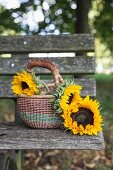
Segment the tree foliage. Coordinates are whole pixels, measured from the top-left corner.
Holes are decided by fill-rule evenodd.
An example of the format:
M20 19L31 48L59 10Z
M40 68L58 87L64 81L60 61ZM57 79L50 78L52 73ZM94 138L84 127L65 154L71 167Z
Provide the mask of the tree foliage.
M97 0L92 3L92 7L93 9L94 15L92 19L91 25L96 36L100 39L103 44L105 44L108 49L113 53L113 0Z
M15 32L22 32L26 34L31 35L31 34L35 35L39 33L44 34L49 33L53 33L58 34L63 32L64 33L75 33L76 31L76 26L75 28L77 17L77 0L45 0L22 0L19 8L13 9L13 8L9 10L2 6L0 6L0 33L4 32L4 30L15 30ZM91 20L91 28L92 30L95 34L101 41L103 43L113 52L113 35L112 37L113 31L113 0L94 0L96 1L90 1L90 9L92 10L93 14L93 16ZM83 0L78 0L78 3L82 1ZM88 4L89 0L86 1ZM91 2L92 2L92 9L91 6Z
M76 18L75 17L75 13L76 3L72 0L61 0L63 1L57 0L57 2L54 0L48 1L50 0L33 0L31 1L21 3L20 7L15 9L7 10L9 9L0 10L1 15L0 19L0 24L7 28L9 28L13 29L17 32L21 30L22 31L23 31L27 34L47 33L52 33L56 32L56 34L60 32L69 32L74 33L75 31L75 22ZM31 20L31 21L29 20L30 18ZM6 23L5 21L6 18ZM2 32L3 28L1 31Z
M14 19L11 17L9 16L11 16L11 12L8 10L7 10L2 6L0 6L0 34L4 33L5 31L9 31L10 34L10 30L14 30L16 32L20 32L21 30L21 28L18 24L14 23Z

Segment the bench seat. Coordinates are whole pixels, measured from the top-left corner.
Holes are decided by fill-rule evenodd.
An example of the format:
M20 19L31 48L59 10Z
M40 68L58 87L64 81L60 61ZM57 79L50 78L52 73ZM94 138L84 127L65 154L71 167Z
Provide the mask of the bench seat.
M66 132L63 131L65 130L57 129L32 129L26 128L23 124L23 126L16 125L15 123L7 123L1 122L0 125L0 149L79 149L84 150L88 149L97 150L104 149L104 141L102 132L100 132L97 136L93 136L83 135L84 136L76 135L71 135L70 133Z

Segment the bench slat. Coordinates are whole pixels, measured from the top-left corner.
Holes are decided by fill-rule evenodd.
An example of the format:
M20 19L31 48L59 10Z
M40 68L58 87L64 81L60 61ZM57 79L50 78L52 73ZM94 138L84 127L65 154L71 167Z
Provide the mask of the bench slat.
M84 149L82 150L91 149L97 150L104 149L104 143L103 136L102 132L100 133L96 136L89 136L85 135L81 136L77 135L72 135L69 133L64 132L64 130L60 129L30 129L26 127L22 126L16 125L13 123L0 123L0 149Z
M74 57L65 57L67 58L62 57L58 57L42 58L43 59L49 60L55 63L58 67L60 69L60 73L63 74L80 74L78 73L85 74L87 73L91 74L95 72L95 58L93 57L81 56L78 56ZM30 59L38 59L36 58L22 58L14 57L12 58L0 58L0 74L16 74L14 73L19 72L23 69L25 69L27 61ZM36 73L41 74L50 74L50 71L46 69L42 69L38 67L36 69Z
M82 51L80 52L94 51L94 39L93 35L89 34L75 34L71 35L50 35L44 36L40 35L34 36L0 36L0 53L26 53L43 52L75 52Z
M84 96L88 95L92 96L96 96L96 86L95 79L91 78L92 79L75 79L75 83L77 83L83 86L83 89L81 95ZM16 97L12 94L11 85L12 77L9 77L9 79L6 79L5 76L1 78L3 79L1 80L0 81L0 98L12 98Z

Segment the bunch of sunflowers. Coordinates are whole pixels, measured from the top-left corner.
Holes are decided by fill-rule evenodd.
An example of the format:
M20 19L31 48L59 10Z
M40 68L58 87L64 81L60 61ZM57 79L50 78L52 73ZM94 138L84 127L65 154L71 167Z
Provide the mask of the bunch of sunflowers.
M86 134L91 135L95 135L102 130L102 119L99 108L100 103L96 100L92 100L88 95L84 98L81 97L80 93L82 89L81 85L76 85L73 80L67 79L64 81L65 82L58 85L54 94L53 108L55 113L60 115L63 119L63 124L66 129L72 132L72 134L79 134L81 135ZM19 95L24 94L28 96L37 95L39 95L41 91L40 92L40 87L43 83L40 82L39 78L36 78L34 74L27 73L26 71L22 71L21 73L16 73L18 74L14 76L12 83L12 89L14 94Z
M75 85L74 82L66 80L65 82L57 87L56 92L54 95L55 96L55 100L53 104L55 112L60 114L63 119L63 124L66 129L72 132L72 134L78 134L82 135L84 134L93 135L93 134L95 135L102 130L102 119L99 108L100 103L96 100L92 100L89 96L87 96L84 98L81 97L80 93L82 89L82 87L78 85Z

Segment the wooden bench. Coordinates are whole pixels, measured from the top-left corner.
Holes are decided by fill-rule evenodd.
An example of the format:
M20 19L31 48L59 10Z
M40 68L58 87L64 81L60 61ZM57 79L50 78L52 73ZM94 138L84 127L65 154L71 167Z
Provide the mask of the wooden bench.
M3 57L0 58L0 98L11 99L15 100L15 107L17 98L12 94L11 87L12 76L18 71L19 73L23 69L25 69L26 62L30 59L29 57L29 53L58 53L65 52L67 53L65 57L53 57L45 58L54 62L59 68L62 75L71 75L75 80L77 82L83 86L82 96L86 96L88 94L93 97L97 96L96 95L96 88L95 79L90 76L94 75L95 69L95 58L86 56L87 52L94 52L94 36L87 34L79 34L75 35L62 35L54 36L56 35L40 36L42 35L34 36L0 36L0 54L11 54L11 58L7 58ZM91 136L83 135L83 136L67 134L63 130L57 129L31 129L27 128L23 125L20 126L21 122L17 114L15 108L15 123L9 123L1 122L0 125L0 170L4 169L3 168L3 162L7 160L5 157L10 158L9 169L13 170L17 168L15 163L17 158L21 158L21 150L24 149L81 149L83 150L88 149L97 150L104 149L104 141L102 132L95 136ZM36 73L40 75L50 75L50 72L47 70L37 68ZM68 54L69 52L78 53L73 57L69 57Z

